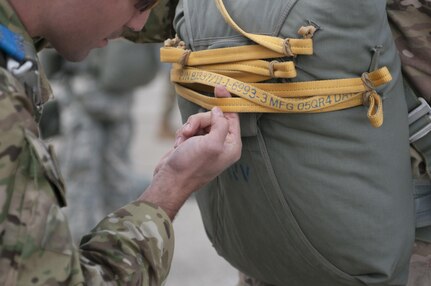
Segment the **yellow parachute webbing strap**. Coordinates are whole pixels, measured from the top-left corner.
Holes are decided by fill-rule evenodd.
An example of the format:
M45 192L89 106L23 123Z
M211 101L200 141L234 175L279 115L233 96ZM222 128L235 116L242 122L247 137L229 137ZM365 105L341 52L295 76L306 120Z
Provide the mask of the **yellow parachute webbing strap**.
M307 55L313 55L312 40L308 38L302 39L283 39L276 37L255 34L247 33L237 25L231 17L226 9L224 4L222 0L215 0L217 7L221 13L225 20L231 27L244 36L256 43L271 50L286 56L294 56L298 54Z
M233 72L241 74L242 81L251 82L257 82L267 80L273 78L293 78L297 75L294 63L292 62L280 62L274 61L270 62L264 61L245 61L233 63L229 64L230 63L215 65L207 65L199 66L199 69L215 72L225 75L229 75ZM250 79L246 79L249 75Z
M161 48L161 61L173 63L171 74L171 79L175 84L177 93L188 100L208 109L218 105L225 112L305 113L326 112L344 109L362 105L369 106L367 115L372 126L379 127L383 124L382 100L374 88L390 82L392 78L386 66L370 73L364 73L362 77L354 78L284 83L260 83L272 78L296 78L296 70L293 62L264 61L263 59L286 58L286 43L290 43L289 50L294 52L296 44L299 48L304 42L287 41L279 38L246 33L234 22L227 12L221 0L215 0L219 9L228 23L235 29L245 36L259 44L255 45L207 50L194 52L187 50L185 44L178 38L165 42L165 48ZM224 85L234 97L230 98L216 98L203 95L199 92L207 93L212 91L216 85ZM309 50L304 54L312 54L312 37L316 29L310 26L301 28L299 33L309 40L308 44Z
M368 115L371 124L375 127L379 127L383 122L382 102L380 96L372 89L367 84L371 83L374 88L387 83L392 79L390 73L385 67L365 75L361 78L351 78L345 79L273 84L250 84L218 74L194 68L182 68L178 67L171 70L171 81L182 84L176 86L177 93L185 98L207 109L218 106L225 112L255 112L278 113L309 113L333 111L353 107L364 104L369 106ZM209 86L224 85L230 93L239 97L227 98L215 98L202 95L182 85L198 84ZM364 82L363 77L368 78L368 83Z
M215 64L227 63L251 60L256 60L276 58L281 58L286 56L281 53L275 52L259 45L248 45L246 46L232 47L199 51L195 51L190 54L186 64L189 66L193 66ZM161 54L160 58L162 62L177 62L183 56L186 51L181 47L165 47L161 49Z
M383 124L383 117L382 100L375 90L375 82L371 78L369 73L363 73L361 79L363 83L367 90L363 96L363 101L364 105L368 105L369 107L367 115L369 119L373 126L375 125L379 127Z
M269 62L261 59L268 59L285 57L285 55L280 54L263 47L255 45L248 45L250 46L233 47L192 52L179 47L165 47L160 49L160 58L162 62L176 63L182 66L198 67L205 70L212 71L225 75L232 76L247 82L255 82L264 81L273 78L293 78L297 75L294 63L290 61L286 62L281 62L273 61ZM232 73L236 73L235 77Z

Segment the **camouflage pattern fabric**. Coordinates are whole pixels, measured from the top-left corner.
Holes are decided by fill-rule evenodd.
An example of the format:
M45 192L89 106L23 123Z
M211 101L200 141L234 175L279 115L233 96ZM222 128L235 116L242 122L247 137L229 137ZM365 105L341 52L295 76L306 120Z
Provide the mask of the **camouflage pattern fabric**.
M2 24L12 31L22 35L27 42L31 42L33 41L35 48L37 52L41 49L47 45L47 43L44 39L40 38L33 39L26 33L22 33L22 30L19 18L13 10L8 4L7 1L0 1L0 20ZM45 102L51 97L52 93L51 87L45 74L42 70L40 70L39 77L40 92L42 97L42 101Z
M149 19L143 30L139 32L135 32L129 29L123 34L125 38L138 43L160 43L165 41L166 39L171 38L176 34L173 28L173 20L175 12L175 9L179 0L160 0L156 7L152 11L150 15Z
M168 217L160 208L146 203L138 202L131 203L104 218L90 233L83 238L79 250L73 245L67 221L60 208L64 203L64 187L54 159L52 148L46 148L44 143L37 137L37 125L32 116L32 103L28 100L23 87L8 71L0 67L0 280L2 285L163 285L170 267L174 240L172 227ZM32 41L7 1L0 1L0 22L15 32L22 34L27 41Z
M395 41L401 58L404 74L417 94L427 99L428 103L431 99L431 37L430 33L431 29L431 0L388 0L388 15L394 35Z
M431 99L431 4L431 0L411 0L407 1L393 0L387 0L387 10L393 34L402 63L403 73L407 81L408 89L412 88L416 96L425 98L429 103ZM430 176L424 169L424 161L421 155L413 147L411 150L411 156L413 175L415 179L426 180L430 181Z
M409 85L414 91L416 95L425 98L429 103L431 99L431 0L388 0L387 11L397 48L402 62L403 74ZM416 240L411 258L409 275L408 286L426 286L431 285L431 243L420 240ZM412 169L414 178L418 180L430 180L429 174L420 169L423 164L423 157L412 147L411 152Z

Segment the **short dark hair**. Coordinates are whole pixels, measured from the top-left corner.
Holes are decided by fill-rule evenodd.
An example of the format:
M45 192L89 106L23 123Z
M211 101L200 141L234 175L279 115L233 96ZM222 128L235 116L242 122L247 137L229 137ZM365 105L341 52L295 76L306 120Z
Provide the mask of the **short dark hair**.
M159 0L137 0L139 1L135 4L135 8L139 10L141 12L145 11L149 9L150 9L156 5Z

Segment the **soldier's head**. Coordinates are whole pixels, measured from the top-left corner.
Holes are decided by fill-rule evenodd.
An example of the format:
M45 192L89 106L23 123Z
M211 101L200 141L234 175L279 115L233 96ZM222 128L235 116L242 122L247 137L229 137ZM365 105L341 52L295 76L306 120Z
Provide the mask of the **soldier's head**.
M34 37L39 36L47 39L54 48L67 59L73 61L78 61L84 59L91 49L105 46L109 40L120 36L126 27L135 30L141 30L145 24L149 16L150 10L159 0L63 0L59 1L47 0L9 0L14 7L30 33Z

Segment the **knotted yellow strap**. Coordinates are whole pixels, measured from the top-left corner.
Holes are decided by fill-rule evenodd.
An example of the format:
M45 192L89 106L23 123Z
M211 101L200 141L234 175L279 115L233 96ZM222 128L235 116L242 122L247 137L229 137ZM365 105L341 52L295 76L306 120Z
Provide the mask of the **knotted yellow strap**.
M207 65L199 66L199 68L205 70L219 73L225 75L234 72L238 72L242 74L242 75L247 74L251 76L255 76L257 75L262 76L256 81L263 81L272 78L293 78L297 75L296 71L295 66L292 62L281 62L273 61L269 62L260 60L254 61L246 61L230 63L223 64ZM251 82L256 80L257 78L252 79L248 80L244 77L243 81Z
M376 127L380 127L383 123L383 115L382 100L375 90L376 84L373 80L370 74L366 73L362 73L361 79L367 91L364 94L363 99L364 105L368 105L369 107L367 115L372 125Z
M182 85L176 85L176 91L185 98L207 109L218 106L226 112L304 113L326 112L348 108L364 104L369 106L368 116L371 123L374 127L379 127L383 122L382 100L374 90L370 91L361 78L356 78L277 84L251 84L218 74L193 68L182 68L177 66L171 70L171 80ZM192 86L199 90L199 85L215 87L217 85L224 85L230 93L239 97L227 98L215 98L202 95L184 86ZM388 83L392 78L387 68L382 68L366 75L375 87Z
M189 57L187 64L189 66L193 66L213 64L218 64L236 62L251 60L256 60L276 58L281 58L286 56L284 54L276 52L264 47L257 45L247 45L249 46L230 47L226 48L214 49L199 51L194 51ZM176 62L187 51L181 47L162 47L160 58L162 62Z
M295 67L292 61L284 62L279 62L273 61L269 62L261 59L268 59L285 57L283 55L275 52L263 47L255 45L217 49L193 52L181 48L169 47L160 48L160 58L162 62L176 63L182 66L198 67L201 69L216 72L224 75L233 77L246 82L255 82L264 81L273 78L293 78L297 75Z
M241 34L258 44L248 46L224 48L193 52L185 49L185 44L178 39L166 41L175 44L173 48L171 43L166 47L161 49L161 61L173 63L171 74L171 79L176 85L177 93L188 100L208 109L218 105L224 112L303 113L328 112L363 105L368 106L367 115L372 126L377 127L381 126L383 122L382 98L375 92L375 88L389 82L392 78L386 66L371 73L364 73L361 77L355 78L283 83L261 83L273 78L296 78L296 72L294 63L290 61L285 62L286 56L311 55L313 51L311 38L316 31L315 27L302 27L299 32L306 39L287 39L247 33L236 24L227 12L222 0L215 0L220 11L228 24ZM215 98L200 94L211 92L216 85L223 85L235 97L229 98ZM281 62L272 60L281 58Z
M241 34L254 42L271 50L284 55L285 56L294 56L298 54L307 55L313 55L312 40L308 38L302 39L283 39L276 37L247 33L237 25L231 17L226 9L222 0L215 0L217 7L221 13L227 23L234 29Z

